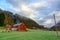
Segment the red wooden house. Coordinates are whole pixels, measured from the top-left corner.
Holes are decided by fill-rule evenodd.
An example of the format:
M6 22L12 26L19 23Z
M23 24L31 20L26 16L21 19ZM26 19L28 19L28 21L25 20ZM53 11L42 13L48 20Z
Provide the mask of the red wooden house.
M21 31L26 31L26 25L23 23L21 23L18 27L17 29Z
M26 25L23 23L19 23L21 24L16 24L12 26L11 25L5 26L8 28L6 29L13 30L24 31L26 31Z

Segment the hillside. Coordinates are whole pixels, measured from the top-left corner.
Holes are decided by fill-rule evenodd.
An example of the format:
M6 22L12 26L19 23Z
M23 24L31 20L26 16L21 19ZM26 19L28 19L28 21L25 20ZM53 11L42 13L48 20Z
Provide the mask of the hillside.
M12 24L20 23L24 22L26 24L27 28L35 28L33 29L38 28L40 29L44 27L42 25L38 25L36 22L31 19L17 14L13 15L13 13L8 11L2 10L0 9L0 14L1 12L2 11L2 12L5 16L3 24L5 25L8 24L14 25Z
M39 28L40 29L44 27L42 25L38 25L36 22L29 18L27 18L23 16L17 14L14 16L20 20L20 22L24 22L28 28Z

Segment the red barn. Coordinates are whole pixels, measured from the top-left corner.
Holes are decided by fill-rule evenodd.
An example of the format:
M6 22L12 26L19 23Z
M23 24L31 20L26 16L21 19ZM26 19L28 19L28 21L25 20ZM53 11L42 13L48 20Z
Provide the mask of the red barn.
M26 31L26 25L23 23L22 23L18 26L18 30L22 31Z
M7 26L8 29L15 30L22 31L26 31L26 25L23 23L19 23L21 24L16 24L12 26L10 25Z

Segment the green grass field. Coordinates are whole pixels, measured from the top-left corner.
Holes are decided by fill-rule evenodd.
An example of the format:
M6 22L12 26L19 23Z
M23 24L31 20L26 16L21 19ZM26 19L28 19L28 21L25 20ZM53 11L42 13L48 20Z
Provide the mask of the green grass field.
M60 37L57 37L55 32L53 31L49 31L37 30L29 30L26 32L21 32L17 31L9 32L0 32L0 40L60 40Z

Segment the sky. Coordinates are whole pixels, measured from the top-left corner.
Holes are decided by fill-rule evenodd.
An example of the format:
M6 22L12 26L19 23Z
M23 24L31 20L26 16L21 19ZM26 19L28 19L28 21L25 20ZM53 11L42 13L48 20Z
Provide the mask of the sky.
M1 9L13 12L15 14L16 13L23 16L30 18L37 22L39 24L44 25L44 27L49 27L49 28L54 25L53 14L56 14L56 18L57 22L60 21L60 17L59 19L60 15L60 0L0 0L0 7Z

